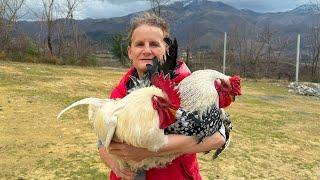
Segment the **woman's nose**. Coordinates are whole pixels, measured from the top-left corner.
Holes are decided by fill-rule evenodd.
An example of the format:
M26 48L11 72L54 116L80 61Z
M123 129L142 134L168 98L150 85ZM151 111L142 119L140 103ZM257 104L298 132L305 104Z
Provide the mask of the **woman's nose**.
M143 49L143 53L146 54L148 54L152 53L152 52L149 45L145 45Z

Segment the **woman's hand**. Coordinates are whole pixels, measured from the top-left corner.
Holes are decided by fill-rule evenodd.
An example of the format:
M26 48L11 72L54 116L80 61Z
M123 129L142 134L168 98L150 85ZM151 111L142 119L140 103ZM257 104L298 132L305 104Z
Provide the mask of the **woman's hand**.
M102 147L103 148L99 148L99 154L102 161L115 173L117 177L127 180L133 180L136 175L135 173L129 170L125 169L121 169L119 163L110 157L110 155L107 151L106 148Z
M226 142L224 137L219 133L221 132L217 132L212 135L203 139L203 142L195 145L191 147L187 148L185 148L183 153L195 153L204 152L208 152L214 149L217 149L224 145L225 141Z
M154 155L154 152L148 151L148 150L144 148L140 148L136 147L123 143L116 142L112 141L109 146L108 149L110 154L116 155L125 160L125 161L132 160L138 162L146 158Z

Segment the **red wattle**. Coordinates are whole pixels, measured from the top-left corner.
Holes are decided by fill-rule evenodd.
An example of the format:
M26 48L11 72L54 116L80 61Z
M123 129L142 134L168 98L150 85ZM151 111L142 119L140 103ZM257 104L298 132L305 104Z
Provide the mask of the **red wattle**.
M241 87L240 83L241 79L240 76L235 75L233 76L229 79L231 86L232 89L230 93L233 97L234 96L241 95Z
M219 108L223 108L226 107L230 105L232 101L232 97L231 99L229 92L229 88L227 84L226 84L224 80L220 79L220 83L221 82L220 84L217 80L214 82L215 88L217 91L219 98Z
M158 112L159 118L159 125L160 129L164 129L168 127L170 125L176 121L175 116L175 115L172 110L174 107L164 98L157 96L153 96L151 100L152 102L153 108Z

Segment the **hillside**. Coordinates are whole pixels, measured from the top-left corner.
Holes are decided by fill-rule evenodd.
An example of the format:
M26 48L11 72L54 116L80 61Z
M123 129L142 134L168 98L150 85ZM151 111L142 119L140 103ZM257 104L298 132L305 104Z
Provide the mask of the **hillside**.
M261 30L267 26L277 33L283 38L296 39L296 35L299 33L303 35L307 33L310 27L320 23L319 13L307 5L300 6L290 11L274 13L258 13L251 10L240 10L219 1L187 1L183 2L179 1L167 6L163 7L163 14L169 19L172 36L177 37L182 47L190 46L191 41L197 47L211 47L214 41L222 38L224 32L230 32L237 27L241 33L245 33L250 27L254 27ZM136 13L125 16L105 19L93 19L77 20L77 23L81 30L87 33L92 39L104 42L109 39L112 34L126 31L128 27L129 21ZM45 33L45 28L40 27L44 22L30 22L22 21L17 24L23 32L34 37L41 33ZM40 32L39 29L44 29Z
M100 161L96 146L96 139L90 123L87 118L87 109L83 107L70 111L59 122L56 118L57 113L71 103L85 97L96 97L105 98L116 84L124 70L67 66L58 66L0 61L0 170L0 177L4 179L105 179L107 170ZM227 150L215 161L211 161L212 153L206 155L198 154L203 179L320 179L320 122L320 114L319 109L320 99L288 93L287 86L289 82L264 80L256 81L244 79L242 87L243 95L227 110L231 115L233 122L232 142Z

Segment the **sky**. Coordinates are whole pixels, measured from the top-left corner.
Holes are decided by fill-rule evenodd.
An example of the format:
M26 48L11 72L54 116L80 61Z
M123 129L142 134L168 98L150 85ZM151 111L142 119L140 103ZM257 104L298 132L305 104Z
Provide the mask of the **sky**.
M150 8L150 3L145 0L80 0L84 2L82 2L78 5L77 10L74 15L76 19L80 19L91 18L95 19L100 18L104 18L117 17L124 16L136 12L146 10ZM309 3L313 0L219 0L234 7L240 9L249 9L258 12L282 12L290 10L295 8L300 5ZM40 14L40 10L42 9L42 0L26 0L26 12L22 19L29 20L34 19L34 14ZM180 0L173 0L170 2L178 1ZM61 2L64 0L55 0Z

